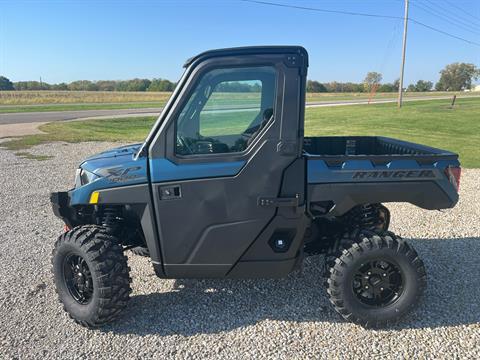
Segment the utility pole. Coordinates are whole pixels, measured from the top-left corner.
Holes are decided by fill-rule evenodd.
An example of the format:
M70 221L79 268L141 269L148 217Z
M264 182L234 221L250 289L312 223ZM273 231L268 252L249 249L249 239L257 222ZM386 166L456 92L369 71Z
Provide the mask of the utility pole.
M400 108L402 105L403 90L404 70L405 64L406 48L407 36L408 20L409 0L405 0L404 26L403 40L402 57L399 86L398 99L398 107Z

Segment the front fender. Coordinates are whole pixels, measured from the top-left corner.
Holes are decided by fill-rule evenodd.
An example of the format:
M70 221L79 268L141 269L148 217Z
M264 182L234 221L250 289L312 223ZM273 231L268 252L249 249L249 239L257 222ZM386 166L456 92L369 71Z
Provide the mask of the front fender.
M157 233L157 226L150 193L150 188L148 184L144 184L100 189L95 185L100 179L85 186L65 192L60 192L52 193L50 197L54 214L65 222L70 228L79 225L77 218L78 209L87 206L121 206L130 205L140 221L141 226L150 255L153 264L156 272L160 276L163 271L163 263ZM93 191L98 192L98 202L94 205L89 204L90 195Z

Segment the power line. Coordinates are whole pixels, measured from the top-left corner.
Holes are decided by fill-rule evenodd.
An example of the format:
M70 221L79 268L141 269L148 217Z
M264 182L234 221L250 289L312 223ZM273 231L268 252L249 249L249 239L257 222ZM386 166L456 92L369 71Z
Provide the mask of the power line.
M441 5L440 1L424 0L423 1L419 0L414 1L418 4L422 4L432 10L438 12L437 8L441 10L440 14L445 14L441 16L449 17L450 19L458 22L470 27L475 28L475 27L480 28L480 23L478 24L467 18L459 15L455 13L448 8ZM459 9L462 12L472 17L473 19L480 20L480 18L474 16L470 14L453 3L446 0L442 0L446 3L449 4L455 8ZM428 2L432 5L430 6L424 2ZM403 0L395 0L400 2ZM434 6L433 10L431 6Z
M395 22L392 31L391 37L388 42L386 46L384 54L380 63L380 59L378 60L376 68L380 69L379 70L381 74L382 73L386 65L389 61L392 54L394 48L396 47L398 39L399 28L401 24L399 20L398 22Z
M422 1L427 2L431 4L431 6L438 8L439 11L444 12L445 16L449 17L458 22L470 27L475 28L479 28L480 26L480 25L473 21L465 18L463 15L461 16L451 11L451 9L443 5L439 2L434 2L430 0L424 0Z
M253 0L239 0L243 2L253 3L272 6L305 10L318 12L339 14L355 16L371 17L380 18L395 19L400 20L404 19L402 17L386 15L355 12L335 10L326 9L309 7L294 5L284 4L271 2L267 1Z
M442 14L441 12L425 3L421 3L417 1L413 2L412 1L412 5L422 10L455 26L464 30L472 33L476 35L480 34L479 30L468 24L469 23L464 23L450 17Z
M451 2L447 0L444 0L445 2L449 4L453 7L457 9L461 12L469 16L474 19L480 20L480 18L473 15L466 11L465 10L454 3Z
M365 13L334 10L293 5L277 3L268 1L252 0L239 0L245 2L277 7L290 8L318 12L339 14L346 15L368 17L383 18L399 20L403 20L403 17L394 16L386 15ZM413 23L449 37L459 40L472 45L480 47L480 43L475 42L450 33L426 24L420 21L414 19L410 17L408 20Z
M474 34L476 35L480 34L476 31L470 29L451 20L447 17L438 12L434 9L430 8L431 10L428 9L426 4L421 4L417 2L413 3L412 4L412 5L423 11L440 19L452 25Z
M431 30L450 37L476 46L480 47L480 43L475 42L452 34L439 29L426 24L412 18L409 18L409 21L421 26L422 26Z

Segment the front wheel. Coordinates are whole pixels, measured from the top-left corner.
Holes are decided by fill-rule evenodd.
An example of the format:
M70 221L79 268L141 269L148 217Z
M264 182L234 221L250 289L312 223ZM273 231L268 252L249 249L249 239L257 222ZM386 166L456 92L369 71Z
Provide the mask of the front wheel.
M59 299L67 313L78 323L87 327L97 327L114 319L125 307L131 291L127 260L116 238L110 234L102 227L93 225L86 225L77 227L61 235L56 242L52 255L53 275Z
M368 231L360 231L353 241L350 247L344 250L340 256L336 258L334 265L330 267L327 282L327 291L329 298L335 309L343 318L366 327L380 327L396 322L416 305L426 286L426 273L423 263L414 249L407 244L404 240L390 232L379 234Z

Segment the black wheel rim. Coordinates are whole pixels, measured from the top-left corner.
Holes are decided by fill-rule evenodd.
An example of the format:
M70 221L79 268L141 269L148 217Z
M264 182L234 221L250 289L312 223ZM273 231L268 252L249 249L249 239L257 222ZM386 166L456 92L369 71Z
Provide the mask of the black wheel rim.
M387 306L395 302L401 295L403 291L404 281L403 276L398 266L392 262L384 260L373 260L362 264L354 274L353 283L353 291L360 302L366 305L376 307L382 307Z
M70 254L65 257L63 266L64 274L64 279L68 290L73 298L80 304L84 305L89 303L93 295L93 281L91 272L85 259L79 255L75 254Z

